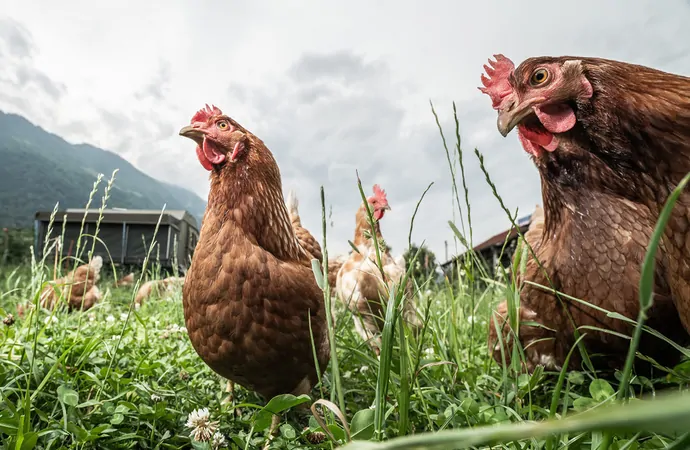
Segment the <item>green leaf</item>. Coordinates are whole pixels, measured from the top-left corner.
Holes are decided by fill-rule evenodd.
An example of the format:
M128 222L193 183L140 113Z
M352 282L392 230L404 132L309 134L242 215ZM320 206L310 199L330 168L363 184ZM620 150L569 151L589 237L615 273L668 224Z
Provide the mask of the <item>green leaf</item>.
M302 404L311 400L309 396L305 394L299 396L295 396L291 394L281 394L271 399L266 406L257 413L254 419L254 427L255 431L259 432L264 430L270 426L273 415L280 413L295 406Z
M573 406L576 411L583 411L587 410L591 408L597 404L592 398L586 397L582 397L575 399L573 402Z
M325 290L325 286L323 274L321 270L321 264L319 260L317 259L313 259L311 260L312 270L313 272L318 286L321 290Z
M23 440L21 445L20 450L31 450L35 448L39 437L38 433L34 432L27 432L23 434Z
M606 400L615 396L615 391L608 382L602 379L596 379L591 382L589 387L589 391L592 398L597 402L602 402Z
M583 374L580 372L570 372L568 375L568 381L572 384L576 385L580 385L584 384L585 379Z
M143 404L139 406L139 410L140 414L145 415L153 415L154 413L154 409L149 406L145 404Z
M65 385L60 385L57 389L58 400L66 405L71 406L77 406L79 403L79 396L77 392L73 389L69 388Z
M120 413L117 413L113 414L110 420L110 423L114 425L116 425L121 424L124 420L124 415Z
M368 440L372 438L374 431L374 421L375 413L373 409L368 408L358 411L354 415L351 421L350 428L352 439Z
M280 428L280 432L283 437L289 440L292 440L296 438L297 434L294 428L294 427L289 424L283 424Z
M192 447L196 450L211 450L211 445L207 442L202 442L196 441L192 438L191 443Z

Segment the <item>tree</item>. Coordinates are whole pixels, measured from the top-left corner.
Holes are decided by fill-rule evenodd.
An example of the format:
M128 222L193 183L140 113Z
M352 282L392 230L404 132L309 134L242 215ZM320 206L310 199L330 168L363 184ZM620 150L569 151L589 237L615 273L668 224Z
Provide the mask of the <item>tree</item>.
M425 282L431 277L435 275L435 271L437 266L436 257L434 253L425 246L419 247L413 243L404 255L405 260L408 267L412 264L413 259L419 250L417 258L412 267L411 275L416 281L420 285Z

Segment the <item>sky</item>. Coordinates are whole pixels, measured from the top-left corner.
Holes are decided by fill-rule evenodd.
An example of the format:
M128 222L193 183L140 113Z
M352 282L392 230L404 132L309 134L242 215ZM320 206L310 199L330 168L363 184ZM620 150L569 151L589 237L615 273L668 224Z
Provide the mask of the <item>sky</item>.
M355 214L362 200L357 187L357 170L368 195L376 182L386 190L391 209L381 222L382 234L396 256L407 247L411 219L423 191L433 182L415 217L411 242L425 244L443 261L446 241L450 257L463 249L454 239L449 220L462 227L454 199L449 164L431 108L433 102L451 152L456 141L453 107L456 103L475 245L508 227L510 223L484 177L473 149L484 155L484 164L507 208L528 215L541 200L539 175L513 132L504 139L496 129L496 115L487 96L477 90L486 59L501 52L518 64L527 57L543 55L597 56L650 66L667 71L690 76L690 0L625 0L534 3L501 0L479 2L386 0L367 2L165 0L102 2L67 0L59 2L30 0L4 3L0 17L0 110L16 113L73 143L88 143L117 153L153 177L185 187L205 199L209 188L208 173L199 165L192 142L177 133L205 103L214 104L262 139L273 153L280 167L284 191L296 190L303 224L321 241L320 187L324 186L329 217L328 244L330 255L349 251L347 239L353 239ZM464 225L468 229L463 186L458 184Z

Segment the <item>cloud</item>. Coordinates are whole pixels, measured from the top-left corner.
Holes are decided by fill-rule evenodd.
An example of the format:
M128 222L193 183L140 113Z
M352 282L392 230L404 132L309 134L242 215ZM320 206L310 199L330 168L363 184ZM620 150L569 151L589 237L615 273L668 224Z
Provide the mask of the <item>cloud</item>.
M0 64L3 68L0 78L0 99L20 110L31 109L35 110L46 105L42 100L53 101L59 100L66 92L66 85L54 80L33 65L33 59L36 54L36 48L30 33L22 24L11 19L0 17ZM39 99L36 103L26 100L33 98Z
M424 241L435 251L444 248L444 240L452 240L448 221L453 219L451 204L451 178L445 151L429 107L424 121L409 123L407 112L400 101L414 86L399 83L384 60L367 58L354 52L340 51L333 53L308 53L300 56L281 74L257 84L232 84L229 89L231 107L219 106L263 140L274 154L281 168L284 190L295 189L300 198L302 220L310 230L320 230L321 224L319 186L323 185L332 211L329 245L334 252L348 252L347 239L352 239L354 231L354 216L362 200L356 184L358 172L367 196L376 182L386 189L392 209L382 223L384 236L397 252L403 251L407 243L410 221L418 199L430 183L434 184L418 211L413 238L414 243ZM476 158L471 149L465 153L466 175L473 202L489 193L487 201L472 205L479 218L495 215L499 202L492 200L483 173L477 170ZM478 105L460 104L459 119L463 129L474 130L482 125L476 114ZM436 105L452 152L455 138L452 110L447 105ZM514 167L489 164L500 176L498 184L503 187ZM483 133L485 141L492 144L497 140ZM538 186L538 176L530 184ZM489 156L490 163L497 160ZM495 122L488 124L495 129Z
M297 10L291 2L273 2L268 10L250 3L231 8L216 0L199 5L186 0L171 3L154 0L138 8L150 13L133 16L127 3L112 3L106 10L84 0L72 0L69 4L45 3L39 15L29 3L14 2L2 11L13 18L0 21L0 109L16 112L72 142L86 142L115 151L152 176L186 187L205 197L208 190L208 173L198 164L192 144L176 134L203 103L215 103L264 140L280 164L285 190L296 188L305 225L320 237L319 187L323 185L333 212L333 227L328 230L331 251L347 251L359 202L355 171L359 171L367 193L375 182L386 188L393 210L384 218L383 233L396 252L405 249L410 218L419 197L430 182L435 182L417 213L413 242L426 241L442 261L445 241L455 250L448 220L460 221L451 207L454 196L447 159L428 101L432 99L452 154L455 142L452 100L456 100L475 243L507 228L508 221L479 167L475 147L484 155L484 164L506 207L527 215L540 200L539 174L513 134L504 139L496 130L496 116L487 98L476 90L483 63L489 55L501 51L517 63L532 55L589 55L629 61L690 75L690 41L686 39L690 8L686 0L668 0L661 10L653 0L580 1L553 8L526 8L508 0L493 0L485 4L445 1L421 10L410 0L391 2L310 3L310 8ZM464 187L458 184L459 202L464 205ZM451 154L452 163L459 174L458 159ZM155 30L154 39L141 39Z
M0 41L4 42L3 49L3 53L16 58L22 59L31 57L35 49L30 33L21 23L6 17L0 17Z

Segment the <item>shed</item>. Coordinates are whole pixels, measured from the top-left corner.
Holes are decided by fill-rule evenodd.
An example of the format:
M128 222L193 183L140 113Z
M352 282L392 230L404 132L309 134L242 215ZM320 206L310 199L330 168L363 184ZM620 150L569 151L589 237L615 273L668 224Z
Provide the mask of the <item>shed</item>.
M519 235L525 233L528 229L531 222L532 213L517 220L517 224L519 229L512 227L493 236L473 247L473 251L484 261L489 273L493 276L496 268L499 264L504 267L509 267L511 263L513 255L516 249ZM440 265L445 274L447 274L454 269L457 262L465 253L463 253Z
M158 210L104 209L102 213L97 209L68 209L57 211L49 237L48 230L52 211L40 211L35 214L34 246L37 259L42 259L45 243L60 236L64 230L63 242L61 252L62 257L74 256L78 246L84 250L83 255L92 248L94 235L98 224L98 232L93 255L100 255L105 263L141 266L153 242L149 263L158 262L162 268L171 269L176 263L178 269L184 272L189 266L194 249L198 241L199 232L196 219L185 210L171 210L162 212ZM82 237L79 242L80 233Z

